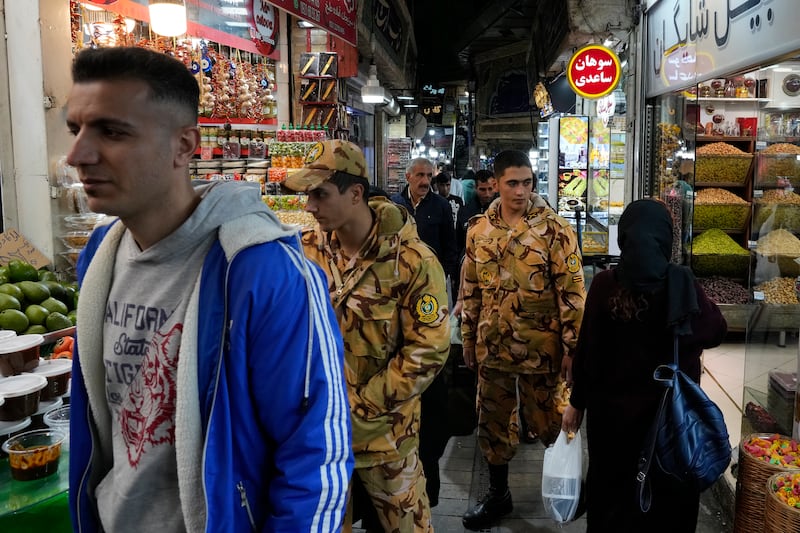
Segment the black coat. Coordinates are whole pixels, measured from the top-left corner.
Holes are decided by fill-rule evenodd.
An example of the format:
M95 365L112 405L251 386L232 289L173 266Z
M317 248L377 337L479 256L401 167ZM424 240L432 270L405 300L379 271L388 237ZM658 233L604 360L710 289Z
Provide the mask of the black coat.
M453 221L452 211L449 201L432 191L423 198L415 210L409 198L408 187L405 187L402 192L393 194L390 199L394 202L406 208L416 221L418 233L422 241L432 248L443 267L445 274L456 280L459 274L458 263L458 258Z

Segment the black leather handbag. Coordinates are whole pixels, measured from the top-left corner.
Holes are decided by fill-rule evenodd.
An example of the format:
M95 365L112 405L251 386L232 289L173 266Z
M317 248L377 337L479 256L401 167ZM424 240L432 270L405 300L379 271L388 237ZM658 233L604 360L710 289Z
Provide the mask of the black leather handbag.
M637 482L640 508L644 513L650 509L651 497L648 474L655 458L661 470L685 483L688 488L701 491L709 487L723 474L731 459L731 447L723 415L718 407L693 380L680 370L678 364L678 336L674 335L674 364L658 366L654 372L654 379L665 387L658 411L640 456Z

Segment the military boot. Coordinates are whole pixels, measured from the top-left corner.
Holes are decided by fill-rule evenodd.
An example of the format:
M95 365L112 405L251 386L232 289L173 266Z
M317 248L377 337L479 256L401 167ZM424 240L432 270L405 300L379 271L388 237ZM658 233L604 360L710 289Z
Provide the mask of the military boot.
M486 495L478 501L477 505L466 512L462 518L462 524L467 529L475 531L488 528L495 524L499 519L513 511L513 501L507 484L508 476L508 465L489 465L490 481L490 487Z

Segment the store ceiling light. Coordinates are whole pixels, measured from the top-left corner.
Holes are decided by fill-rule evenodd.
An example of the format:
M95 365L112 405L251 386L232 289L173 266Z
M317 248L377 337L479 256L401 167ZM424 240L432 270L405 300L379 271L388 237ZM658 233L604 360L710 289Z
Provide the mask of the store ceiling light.
M414 99L414 97L409 95L399 95L395 98L397 98L397 100L406 101L410 101Z
M417 108L419 107L418 104L413 104L414 103L410 104L404 104L403 106L406 108Z
M372 63L369 70L369 76L366 85L362 87L361 94L362 102L375 104L378 103L383 103L385 99L385 92L377 78L377 67Z
M175 37L185 34L187 30L187 25L186 8L184 0L149 0L150 27L154 33L168 37Z
M305 29L309 29L314 28L314 24L304 20L298 20L296 25L300 28Z

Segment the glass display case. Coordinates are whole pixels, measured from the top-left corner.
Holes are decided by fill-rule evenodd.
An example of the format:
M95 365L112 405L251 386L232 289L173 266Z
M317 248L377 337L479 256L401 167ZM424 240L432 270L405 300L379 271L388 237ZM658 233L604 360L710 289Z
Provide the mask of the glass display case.
M797 437L795 394L798 366L798 330L800 323L800 196L794 189L800 185L800 91L791 99L776 80L777 72L792 74L796 62L787 62L704 82L654 99L650 116L652 145L649 187L653 195L665 201L673 214L676 235L673 261L690 266L708 295L718 304L729 325L728 342L743 341L744 361L742 383L742 435L758 432L776 432Z
M548 201L550 197L549 192L549 149L550 145L549 132L549 123L545 121L537 123L537 140L538 160L535 168L537 179L537 193Z
M587 256L608 254L608 238L610 195L610 129L604 121L596 117L565 115L550 120L550 132L557 132L557 161L554 152L550 166L550 194L559 215L570 221L577 231L582 253Z

